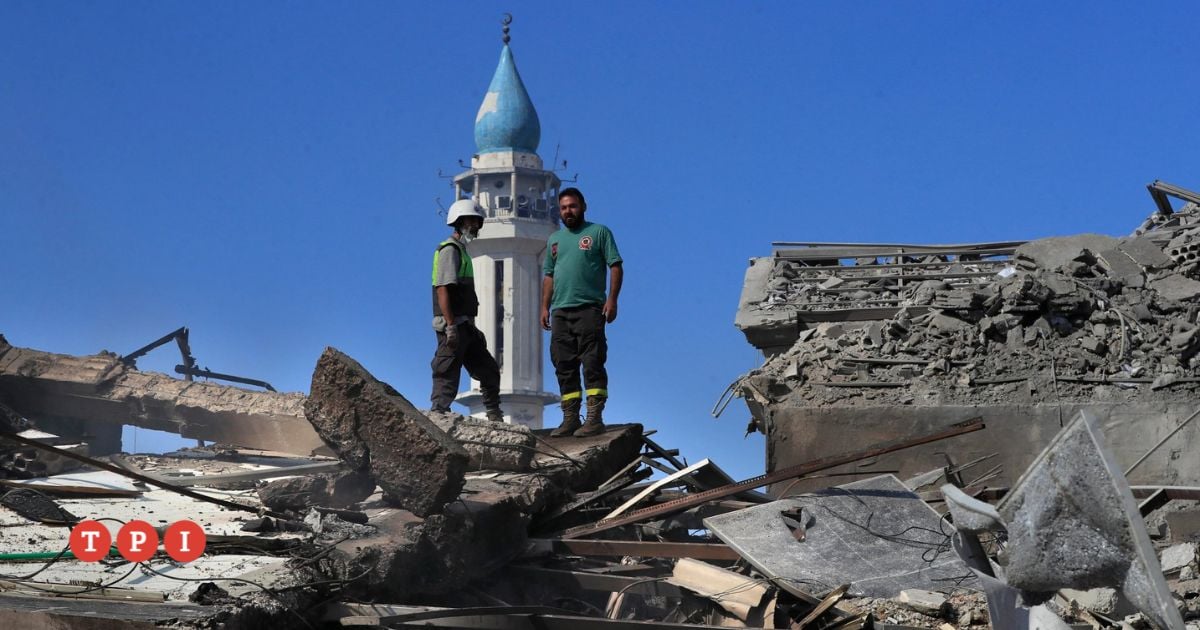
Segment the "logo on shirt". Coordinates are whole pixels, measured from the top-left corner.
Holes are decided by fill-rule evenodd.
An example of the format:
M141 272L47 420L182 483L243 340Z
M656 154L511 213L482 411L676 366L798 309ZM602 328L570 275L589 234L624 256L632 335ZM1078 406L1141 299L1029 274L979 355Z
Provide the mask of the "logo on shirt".
M579 249L585 251L590 250L592 245L593 241L592 237L585 235L579 241Z
M558 244L554 242L551 246L551 256L556 258L557 256Z

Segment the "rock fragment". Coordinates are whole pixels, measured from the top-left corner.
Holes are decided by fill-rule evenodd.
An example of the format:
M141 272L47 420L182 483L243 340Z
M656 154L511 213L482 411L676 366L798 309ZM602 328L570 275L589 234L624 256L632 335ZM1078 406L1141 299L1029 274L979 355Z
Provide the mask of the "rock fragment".
M422 517L441 511L448 502L456 498L463 485L468 456L461 446L435 425L392 387L374 377L355 360L333 348L327 348L318 360L305 410L306 416L324 442L352 469L370 474L384 491L387 500Z

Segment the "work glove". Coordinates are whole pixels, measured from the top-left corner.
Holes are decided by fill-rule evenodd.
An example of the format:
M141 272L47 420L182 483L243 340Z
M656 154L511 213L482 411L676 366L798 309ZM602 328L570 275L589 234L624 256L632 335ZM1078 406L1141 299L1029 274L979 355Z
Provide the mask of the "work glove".
M456 325L451 324L446 327L445 331L447 347L452 351L456 351L458 344L458 331Z

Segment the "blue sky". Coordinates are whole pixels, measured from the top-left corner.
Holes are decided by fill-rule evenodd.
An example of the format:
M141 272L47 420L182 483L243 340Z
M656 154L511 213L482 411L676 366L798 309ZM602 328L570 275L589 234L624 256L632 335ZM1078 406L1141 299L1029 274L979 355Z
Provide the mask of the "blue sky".
M432 247L445 234L434 199L453 197L447 180L473 152L473 120L500 55L500 14L512 11L513 54L541 118L543 159L565 158L589 200L589 219L611 226L626 262L620 317L610 329L610 421L640 421L692 461L708 456L737 478L762 473L763 440L741 436L749 414L738 400L716 421L707 413L728 383L761 361L732 324L748 257L767 255L775 240L965 242L1092 232L1124 235L1154 208L1143 186L1156 178L1199 190L1194 25L1200 11L1194 3L700 2L519 3L281 2L60 2L8 0L0 4L0 225L5 265L0 330L13 344L64 353L127 352L185 324L201 366L269 381L281 389L306 392L314 363L326 344L344 350L419 405L427 405L432 348L427 285ZM178 357L167 347L142 360L141 367L170 372ZM139 449L159 442L139 431Z

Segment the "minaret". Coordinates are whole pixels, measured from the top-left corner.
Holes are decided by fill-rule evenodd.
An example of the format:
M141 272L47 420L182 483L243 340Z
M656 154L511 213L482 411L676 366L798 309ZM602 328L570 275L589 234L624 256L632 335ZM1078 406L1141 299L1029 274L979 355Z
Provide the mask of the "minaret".
M558 229L557 196L561 182L553 172L543 169L542 159L536 153L540 139L540 124L532 102L519 75L508 43L510 16L504 16L503 46L497 68L476 117L474 132L476 147L470 169L454 177L455 199L472 198L487 215L479 237L470 244L475 276L475 286L480 302L476 326L486 334L488 347L501 366L501 399L506 421L541 429L544 405L558 401L558 396L543 391L543 332L540 325L540 296L543 258L548 237ZM469 407L471 415L482 415L484 411L477 381L471 381L472 389L459 395L457 401Z

